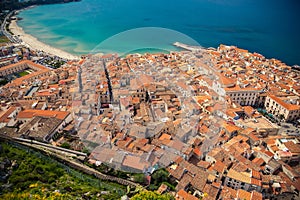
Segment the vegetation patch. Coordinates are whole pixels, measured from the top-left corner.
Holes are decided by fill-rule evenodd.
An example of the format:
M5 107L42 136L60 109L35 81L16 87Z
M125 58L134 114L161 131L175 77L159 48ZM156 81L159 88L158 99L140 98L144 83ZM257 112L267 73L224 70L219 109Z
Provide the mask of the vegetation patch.
M0 36L0 43L8 43L9 41L9 39L5 36Z
M156 192L150 191L148 191L144 190L146 191L142 191L132 197L131 200L153 200L157 199L162 200L173 200L174 198L174 197L168 194L160 194Z
M166 169L162 168L157 170L151 175L151 183L148 187L149 190L157 190L160 186L163 183L169 187L169 189L175 191L175 186L176 188L177 183L171 180L169 176L169 172Z
M29 74L27 71L21 71L23 72L19 72L18 75L21 77L25 76Z
M126 192L126 187L113 182L103 181L77 171L70 168L45 155L26 148L22 149L11 144L0 142L0 164L1 168L0 173L0 199L120 199Z

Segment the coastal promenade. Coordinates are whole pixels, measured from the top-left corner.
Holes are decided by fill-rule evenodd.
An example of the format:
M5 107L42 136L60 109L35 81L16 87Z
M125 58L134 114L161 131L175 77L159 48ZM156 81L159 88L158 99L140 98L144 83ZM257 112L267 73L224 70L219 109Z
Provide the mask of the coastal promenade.
M12 15L15 11L11 11L9 14L8 13L4 19L3 23L1 25L1 31L5 37L6 36L11 42L16 43L20 43L22 42L19 38L14 36L15 35L10 34L9 31L6 30L6 24L8 23L7 21Z
M25 45L26 46L31 49L37 51L41 51L46 53L50 55L54 55L65 59L72 60L79 60L80 58L79 56L73 55L60 49L51 46L44 43L40 41L36 38L31 35L25 33L23 29L17 25L17 19L11 19L13 15L16 11L11 11L5 18L2 24L1 25L1 31L12 43ZM10 18L9 30L5 29Z

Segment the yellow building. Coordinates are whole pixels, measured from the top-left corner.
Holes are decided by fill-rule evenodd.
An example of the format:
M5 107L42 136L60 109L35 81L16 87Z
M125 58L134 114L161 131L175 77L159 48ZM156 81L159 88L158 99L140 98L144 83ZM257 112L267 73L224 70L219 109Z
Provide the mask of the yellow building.
M270 113L279 118L282 119L287 122L294 122L300 118L300 106L295 104L293 104L286 102L279 97L278 97L274 95L269 95L266 97L265 106L266 110Z

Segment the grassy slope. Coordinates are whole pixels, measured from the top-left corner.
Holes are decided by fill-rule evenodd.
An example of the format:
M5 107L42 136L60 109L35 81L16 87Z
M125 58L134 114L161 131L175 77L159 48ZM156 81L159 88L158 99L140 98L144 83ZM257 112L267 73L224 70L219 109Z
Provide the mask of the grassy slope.
M90 199L98 199L101 197L104 199L118 199L126 192L126 187L115 183L100 181L92 177L85 175L71 169L71 173L67 173L65 169L55 161L44 156L38 156L38 154L33 154L22 149L20 149L4 143L0 143L1 146L0 151L0 163L4 161L7 157L11 161L16 160L17 166L13 167L8 167L4 170L12 169L12 174L7 181L13 185L8 189L0 190L0 199L30 199L40 199L44 198L49 199L81 199L85 198ZM108 191L108 194L101 194L101 191ZM0 182L1 186L7 183L7 182Z

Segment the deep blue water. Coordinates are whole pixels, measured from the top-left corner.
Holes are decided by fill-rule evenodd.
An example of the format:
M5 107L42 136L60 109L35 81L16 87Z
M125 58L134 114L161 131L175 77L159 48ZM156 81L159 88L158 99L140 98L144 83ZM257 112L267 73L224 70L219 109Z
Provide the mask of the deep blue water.
M101 51L122 53L139 49L144 52L150 49L174 50L172 43L177 41L195 44L195 41L205 47L216 47L220 44L233 45L263 54L269 58L277 58L291 65L300 63L300 52L299 48L300 42L300 1L293 0L188 0L84 0L80 2L40 6L19 13L23 19L18 23L26 31L44 42L74 54L82 54L89 53L96 47ZM103 43L107 39L121 32L137 28L141 28L134 31L129 31L114 37ZM144 29L141 27L160 27L165 29L154 28Z

